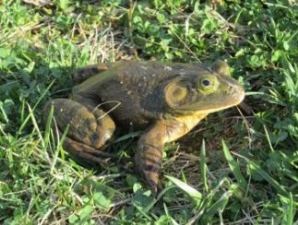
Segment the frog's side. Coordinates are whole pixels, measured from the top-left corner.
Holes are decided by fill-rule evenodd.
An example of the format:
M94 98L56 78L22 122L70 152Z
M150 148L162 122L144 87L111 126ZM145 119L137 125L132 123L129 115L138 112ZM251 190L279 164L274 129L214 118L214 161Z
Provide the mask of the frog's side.
M135 158L135 163L138 170L152 189L156 191L159 178L162 156L162 151L165 143L176 140L187 133L210 113L234 106L240 103L244 97L244 90L237 82L228 76L228 65L221 61L214 65L212 70L198 64L185 64L179 63L165 64L153 62L121 61L93 71L100 71L100 74L96 74L73 88L71 99L54 99L45 106L45 115L49 115L50 107L54 105L54 117L59 130L64 131L69 125L67 136L64 142L64 147L73 154L86 160L101 163L100 149L112 136L117 126L123 128L144 129L143 135L139 138Z

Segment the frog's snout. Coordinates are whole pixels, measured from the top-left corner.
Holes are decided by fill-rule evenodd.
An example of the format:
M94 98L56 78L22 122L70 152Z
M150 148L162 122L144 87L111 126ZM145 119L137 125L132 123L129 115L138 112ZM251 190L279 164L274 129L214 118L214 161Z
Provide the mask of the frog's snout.
M243 87L239 85L235 86L233 86L232 95L235 100L235 104L237 105L241 103L244 100L245 96L245 92Z

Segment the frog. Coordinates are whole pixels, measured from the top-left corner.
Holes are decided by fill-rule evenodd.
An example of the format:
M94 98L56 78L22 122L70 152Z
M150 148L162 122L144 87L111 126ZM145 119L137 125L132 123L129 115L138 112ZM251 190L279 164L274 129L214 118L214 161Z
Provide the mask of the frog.
M55 123L59 132L67 131L63 144L63 148L73 155L84 160L100 165L104 164L105 147L114 137L117 130L121 130L125 132L140 131L141 133L136 143L134 157L136 173L143 179L153 192L157 191L159 186L162 166L163 150L166 144L177 140L185 135L198 125L209 114L239 105L243 100L245 95L244 87L236 80L231 77L229 65L225 61L219 60L212 64L192 63L183 63L175 62L169 63L154 61L137 61L131 60L95 65L80 69L74 79L80 82L72 88L72 92L69 98L60 98L49 100L45 105L43 113L46 119L52 111Z

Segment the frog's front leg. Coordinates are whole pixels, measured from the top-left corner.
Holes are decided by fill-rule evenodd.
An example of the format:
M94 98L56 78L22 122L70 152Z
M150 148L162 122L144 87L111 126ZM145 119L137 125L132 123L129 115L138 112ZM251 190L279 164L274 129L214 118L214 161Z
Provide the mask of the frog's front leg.
M148 131L141 136L138 142L137 151L135 157L135 162L137 170L145 180L145 181L155 193L158 186L163 150L165 143L173 141L179 138L188 132L196 123L190 125L176 120L162 120L156 122Z
M54 120L60 133L63 133L68 126L68 132L63 144L63 147L74 156L84 160L84 161L102 164L104 161L101 157L105 155L100 149L113 134L115 129L115 125L111 117L102 110L97 108L90 104L84 104L84 105L77 101L69 99L55 99L48 102L44 109L44 115L47 118L52 106L54 109Z

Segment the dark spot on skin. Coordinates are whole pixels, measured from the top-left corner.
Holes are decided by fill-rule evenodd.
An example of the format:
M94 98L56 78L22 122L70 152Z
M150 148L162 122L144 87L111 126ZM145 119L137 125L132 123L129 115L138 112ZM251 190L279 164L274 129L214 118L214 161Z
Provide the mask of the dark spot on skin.
M145 165L144 167L144 171L149 172L158 173L160 169L160 164L159 163L157 164L153 164Z
M94 134L90 135L91 142L92 142L94 146L95 146L98 141L99 138L97 134L96 133L92 133Z
M159 158L152 158L144 157L142 160L147 164L155 164L160 165L161 159Z

